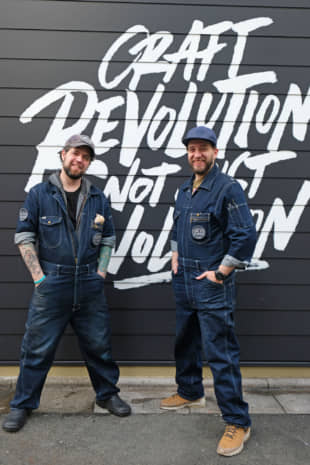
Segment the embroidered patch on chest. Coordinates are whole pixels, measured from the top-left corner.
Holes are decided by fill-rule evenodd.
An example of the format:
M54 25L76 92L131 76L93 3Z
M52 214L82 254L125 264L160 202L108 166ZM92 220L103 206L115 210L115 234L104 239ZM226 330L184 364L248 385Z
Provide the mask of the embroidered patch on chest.
M192 228L191 233L192 231L192 237L196 240L203 240L206 236L207 231L206 230L203 226L199 225L194 225Z

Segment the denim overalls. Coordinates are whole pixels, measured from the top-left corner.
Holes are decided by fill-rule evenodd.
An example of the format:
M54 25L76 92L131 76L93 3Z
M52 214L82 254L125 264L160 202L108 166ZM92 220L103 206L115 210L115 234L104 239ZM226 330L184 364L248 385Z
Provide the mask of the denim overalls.
M252 217L247 205L243 191L238 182L220 172L219 167L215 164L196 192L192 196L192 178L182 185L177 198L174 216L174 226L172 236L172 250L178 251L178 271L172 279L176 302L176 341L175 345L176 377L179 395L188 400L195 400L203 396L202 371L202 350L213 373L215 393L225 422L248 427L251 423L248 411L248 406L242 397L241 376L239 366L239 347L234 328L235 286L234 271L221 285L207 279L198 280L194 279L205 271L218 269L220 264L244 269L250 260L255 246L256 233Z
M111 355L110 332L110 319L104 292L104 279L97 274L99 252L102 245L113 246L115 241L113 222L107 200L100 190L90 184L88 180L83 179L77 210L77 227L75 231L67 212L65 195L58 175L54 174L45 182L37 185L30 191L20 212L15 239L16 244L38 241L38 257L46 278L34 291L30 304L21 351L20 371L15 396L11 403L11 408L23 408L34 409L38 407L44 382L55 355L56 348L69 321L78 337L80 349L88 370L98 400L106 400L119 390L116 386L120 372ZM101 220L95 223L97 214Z

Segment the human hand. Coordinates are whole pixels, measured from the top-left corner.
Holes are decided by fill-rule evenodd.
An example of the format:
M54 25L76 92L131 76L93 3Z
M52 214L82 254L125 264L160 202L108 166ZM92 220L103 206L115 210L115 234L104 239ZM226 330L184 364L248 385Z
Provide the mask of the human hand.
M213 271L207 271L195 278L198 280L207 279L211 281L215 282L219 284L223 284L223 283L222 279L221 281L217 280L215 276L215 272Z
M97 270L97 274L100 275L104 280L106 277L106 275L107 273L103 271Z
M177 274L178 270L178 253L176 252L172 252L171 266L173 274Z
M35 288L36 287L40 286L40 284L46 279L46 275L42 273L41 277L38 280L34 281Z

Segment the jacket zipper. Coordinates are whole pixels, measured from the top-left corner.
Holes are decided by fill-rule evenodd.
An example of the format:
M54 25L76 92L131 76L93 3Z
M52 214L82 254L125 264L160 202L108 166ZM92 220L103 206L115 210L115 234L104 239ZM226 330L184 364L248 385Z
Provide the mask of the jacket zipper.
M78 274L78 268L76 267L75 269L74 286L73 309L73 312L78 310L79 305L77 303L77 294ZM85 206L87 200L87 196L85 196L83 200L77 220L76 229L77 230L80 224L81 214ZM78 261L74 240L71 229L70 228L70 233L75 260L75 264L77 265ZM67 213L67 217L68 219L68 215Z
M83 210L85 206L88 197L86 194L85 196L82 203L77 220L76 229L77 231L78 229L80 224L81 216ZM73 248L75 260L75 264L77 264L78 260L75 247L74 242L73 236L71 231L70 229L70 234Z
M86 194L85 196L82 203L79 214L78 215L76 227L76 230L78 230L80 224L81 216L83 210L85 206L88 196Z

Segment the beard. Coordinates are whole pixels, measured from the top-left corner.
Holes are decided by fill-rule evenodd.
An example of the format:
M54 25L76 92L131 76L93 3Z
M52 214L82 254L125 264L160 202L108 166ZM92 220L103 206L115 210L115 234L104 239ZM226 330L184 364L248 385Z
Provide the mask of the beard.
M69 167L63 165L63 168L65 172L68 177L74 180L80 179L83 175L83 172L82 172L75 174L71 172Z
M214 160L210 160L205 163L205 167L203 168L194 168L193 164L191 164L192 169L195 174L202 175L206 175L212 168L214 164Z

